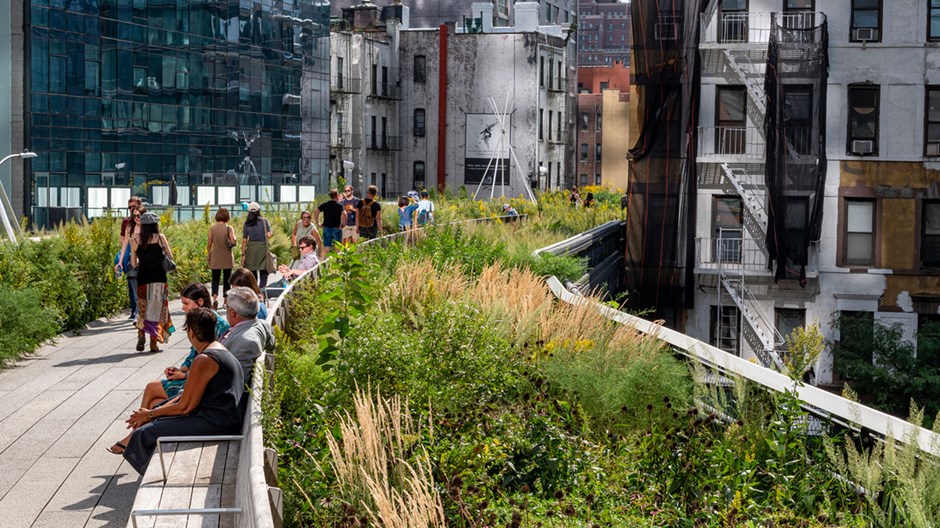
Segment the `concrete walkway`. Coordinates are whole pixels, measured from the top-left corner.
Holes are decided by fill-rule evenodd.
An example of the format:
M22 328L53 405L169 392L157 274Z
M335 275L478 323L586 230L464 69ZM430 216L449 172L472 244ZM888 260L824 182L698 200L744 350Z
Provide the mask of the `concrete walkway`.
M184 317L178 300L169 304L176 331L160 353L135 352L136 332L126 316L92 322L80 335L60 337L31 356L0 372L0 526L7 528L30 527L125 527L140 477L121 457L107 452L106 448L127 434L124 421L139 404L144 384L159 377L166 366L180 363L191 348L182 329Z

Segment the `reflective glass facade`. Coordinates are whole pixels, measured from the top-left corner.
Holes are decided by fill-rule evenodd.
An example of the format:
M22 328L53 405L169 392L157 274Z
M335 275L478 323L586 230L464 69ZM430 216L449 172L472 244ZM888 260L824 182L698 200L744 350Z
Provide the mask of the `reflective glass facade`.
M41 225L78 214L99 215L107 206L123 208L127 196L134 193L159 206L175 198L178 205L222 204L248 200L273 202L297 198L327 185L329 68L328 2L286 0L32 0L26 7L25 126L28 146L38 154L26 176L27 209L32 208L34 222Z

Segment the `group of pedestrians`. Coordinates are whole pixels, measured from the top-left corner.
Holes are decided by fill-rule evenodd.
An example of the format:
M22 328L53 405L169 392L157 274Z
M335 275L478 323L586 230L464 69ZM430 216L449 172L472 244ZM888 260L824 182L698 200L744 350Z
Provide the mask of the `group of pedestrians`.
M211 277L211 291L202 284L190 284L180 292L185 319L184 329L192 349L180 365L166 367L160 380L146 384L140 406L126 421L132 432L108 448L111 453L122 454L139 473L144 473L160 436L232 434L240 430L254 362L264 350L273 349L274 341L262 293L274 268L270 254L271 224L263 217L259 203L251 202L242 232L240 268L236 268L233 252L238 242L229 211L220 207L208 232L206 251ZM167 272L174 268L172 251L165 235L160 232L159 217L145 208L139 197L132 197L128 203L129 216L121 223L121 250L115 258L115 272L127 277L129 307L137 332L136 350L143 351L149 336L151 352L157 352L175 330L170 314ZM278 267L281 274L289 280L316 266L336 244L383 236L382 211L374 184L362 199L356 197L352 186L345 186L342 195L336 189L311 213L305 210L291 231L293 265ZM399 201L399 228L404 231L432 222L435 210L427 192L413 193ZM222 311L218 312L220 288L223 296Z

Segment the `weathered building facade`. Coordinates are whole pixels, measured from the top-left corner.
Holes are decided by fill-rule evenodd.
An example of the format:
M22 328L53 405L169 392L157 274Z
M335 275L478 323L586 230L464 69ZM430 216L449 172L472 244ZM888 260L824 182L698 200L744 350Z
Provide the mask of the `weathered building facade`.
M396 13L382 13L376 5L361 5L345 9L342 24L334 23L331 35L330 128L330 167L331 181L336 181L341 176L360 190L375 184L383 197L400 192L399 179L396 175L399 154L402 148L399 108L403 95L399 75L399 34L402 16ZM344 169L344 164L353 163L352 169Z
M491 27L488 22L487 4L474 4L474 12L484 11L482 32L469 31L465 28L409 29L401 31L401 75L403 91L409 95L401 104L403 146L398 172L402 188L420 187L455 188L465 187L470 195L489 196L527 196L530 188L557 188L570 178L572 153L568 139L573 130L574 78L569 67L568 44L558 25L539 25L538 4L521 2L514 5L516 26L509 28Z
M611 0L579 0L578 5L578 28L577 32L578 50L578 67L593 66L613 66L618 63L629 67L631 34L630 4Z
M915 340L917 327L938 316L940 302L940 98L939 54L930 43L940 40L940 26L930 23L940 12L921 2L756 1L715 0L708 2L634 2L634 35L645 34L646 40L635 44L633 71L641 133L633 152L630 215L628 261L636 271L633 291L648 303L661 298L676 327L729 351L773 366L784 345L782 336L794 328L817 321L829 342L840 340L837 320L848 315L875 323L900 326L906 339ZM815 366L815 380L822 385L840 382L837 358L827 351ZM675 41L656 31L657 25L679 17L683 30ZM674 216L657 212L666 201L678 208ZM658 231L658 240L650 240L649 231Z

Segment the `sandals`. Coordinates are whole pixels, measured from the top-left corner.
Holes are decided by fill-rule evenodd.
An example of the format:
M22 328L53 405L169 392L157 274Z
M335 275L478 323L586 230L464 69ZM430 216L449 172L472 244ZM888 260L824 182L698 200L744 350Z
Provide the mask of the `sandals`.
M126 445L120 442L116 442L116 443L105 449L110 453L117 455L123 455L127 447Z
M139 335L137 340L136 349L138 352L142 352L144 350L145 344L145 336L143 335Z

